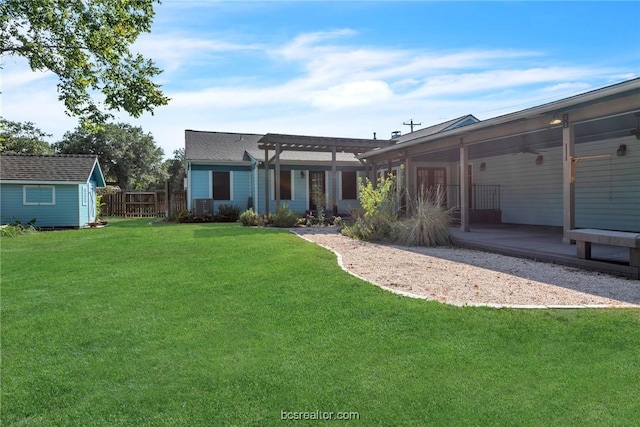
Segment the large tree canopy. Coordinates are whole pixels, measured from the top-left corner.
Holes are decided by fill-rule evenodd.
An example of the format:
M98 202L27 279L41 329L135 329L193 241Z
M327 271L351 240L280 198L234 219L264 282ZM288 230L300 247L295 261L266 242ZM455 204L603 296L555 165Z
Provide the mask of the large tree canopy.
M143 190L153 187L158 183L164 183L167 177L166 169L163 165L163 149L156 146L151 134L143 132L142 128L123 123L117 124L106 124L101 129L94 131L89 131L82 127L78 127L75 131L66 133L63 139L54 145L59 153L68 154L93 154L98 156L100 164L107 181L114 182L123 189Z
M49 154L53 153L53 148L45 139L52 136L37 128L32 122L15 122L0 118L0 152L7 154Z
M33 70L50 70L59 76L58 92L60 100L64 102L68 114L80 117L81 123L102 123L114 116L107 111L123 109L133 116L138 117L145 112L153 112L154 107L164 105L169 101L151 79L162 72L151 61L129 51L130 46L142 32L149 32L154 15L153 4L160 0L0 0L0 54L24 56ZM94 100L91 93L100 91L105 99Z

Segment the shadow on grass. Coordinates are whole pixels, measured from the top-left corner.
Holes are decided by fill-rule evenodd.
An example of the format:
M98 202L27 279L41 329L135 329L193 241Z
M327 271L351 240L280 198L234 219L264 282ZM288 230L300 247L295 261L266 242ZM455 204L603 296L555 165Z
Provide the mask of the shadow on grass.
M193 233L194 238L205 238L226 237L252 235L260 235L278 233L288 233L287 229L283 229L267 227L245 227L239 224L219 223L211 223L207 224L199 224Z

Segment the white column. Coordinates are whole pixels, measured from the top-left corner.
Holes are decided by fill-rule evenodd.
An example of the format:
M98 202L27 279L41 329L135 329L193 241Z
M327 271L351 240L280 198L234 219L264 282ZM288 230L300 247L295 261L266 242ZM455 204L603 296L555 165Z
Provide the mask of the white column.
M575 153L574 126L569 120L568 114L563 114L563 206L563 243L571 244L576 243L567 237L567 232L575 227L575 164L573 160Z
M264 164L265 172L264 170L265 176L264 180L265 184L265 213L267 216L270 212L269 207L270 202L269 171L269 150L265 149L265 159Z
M337 178L336 155L336 148L334 145L332 148L332 173L331 196L331 204L333 212L333 215L338 215L337 208Z
M274 181L275 189L276 211L280 206L280 196L281 198L280 191L280 144L276 142L275 151L275 176Z
M469 197L468 174L468 170L467 166L468 162L468 149L461 137L460 144L460 223L460 230L466 232L470 231L469 218L469 207L468 203Z

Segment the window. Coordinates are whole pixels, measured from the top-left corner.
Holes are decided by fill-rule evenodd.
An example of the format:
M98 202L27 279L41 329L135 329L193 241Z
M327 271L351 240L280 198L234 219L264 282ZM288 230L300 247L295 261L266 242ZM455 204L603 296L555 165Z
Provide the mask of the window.
M83 206L87 206L88 204L88 187L87 185L83 185L81 186L82 196L82 204Z
M23 188L23 205L55 205L55 186L49 185L24 185Z
M294 200L295 198L294 183L292 178L294 171L284 171L280 170L280 200ZM275 200L275 184L276 186L275 177L275 171L271 169L270 174L270 180L271 200Z
M213 172L212 175L212 196L214 200L232 200L231 193L231 179L230 172L226 171L227 172Z
M343 171L341 174L341 200L353 200L357 199L357 171L349 172Z
M280 200L292 200L291 171L280 171Z

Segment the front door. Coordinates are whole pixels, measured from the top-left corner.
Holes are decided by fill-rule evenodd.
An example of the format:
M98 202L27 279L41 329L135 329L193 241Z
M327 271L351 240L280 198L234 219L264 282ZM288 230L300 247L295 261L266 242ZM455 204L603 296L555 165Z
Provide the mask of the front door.
M429 194L432 197L434 197L438 187L444 196L443 202L445 206L447 202L446 197L447 184L446 177L446 168L442 167L418 167L416 179L417 191L425 195Z
M325 175L325 171L309 171L309 210L315 211L319 208L325 208L325 198L326 192Z

